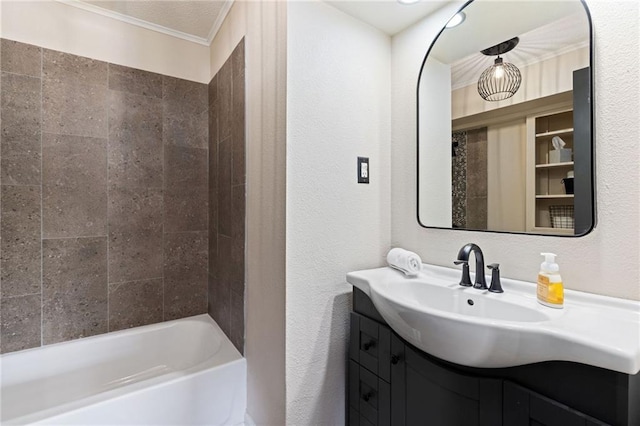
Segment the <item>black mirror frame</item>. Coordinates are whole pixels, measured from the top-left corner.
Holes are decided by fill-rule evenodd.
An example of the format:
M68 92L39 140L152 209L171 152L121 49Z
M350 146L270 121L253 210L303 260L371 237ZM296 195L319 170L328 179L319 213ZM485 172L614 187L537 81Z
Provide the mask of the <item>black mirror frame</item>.
M595 229L597 221L595 192L596 188L595 174L596 170L595 163L595 149L594 138L595 128L594 85L594 56L593 25L591 15L585 0L578 0L582 4L587 16L589 37L589 67L588 82L589 86L588 95L588 107L585 112L589 117L589 124L581 128L585 138L589 140L589 149L583 150L579 164L584 164L576 173L589 173L589 177L582 180L588 184L582 189L581 203L575 202L582 208L588 207L589 213L582 216L585 220L583 225L585 229L572 235L560 235L536 233L504 231L430 226L423 224L420 220L419 208L420 186L420 167L419 160L420 148L419 91L423 68L431 51L446 27L442 27L432 42L422 62L418 75L416 90L416 190L416 220L421 227L429 229L437 229L459 231L468 231L537 236L572 238L585 236ZM456 13L462 12L465 8L476 0L468 0ZM575 228L578 232L579 222L577 218Z

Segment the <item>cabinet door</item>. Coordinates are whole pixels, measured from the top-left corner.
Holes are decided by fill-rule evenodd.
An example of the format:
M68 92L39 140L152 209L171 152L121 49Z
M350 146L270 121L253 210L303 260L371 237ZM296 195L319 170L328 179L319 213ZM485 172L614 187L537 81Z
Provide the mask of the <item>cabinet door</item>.
M504 424L510 426L604 426L606 423L601 422L555 401L538 394L520 386L505 381L503 393L504 397Z
M392 366L392 417L394 426L432 425L437 426L502 426L502 384L501 380L478 378L465 375L439 364L408 345L404 345L403 355L398 364ZM397 356L396 341L392 339L392 357Z

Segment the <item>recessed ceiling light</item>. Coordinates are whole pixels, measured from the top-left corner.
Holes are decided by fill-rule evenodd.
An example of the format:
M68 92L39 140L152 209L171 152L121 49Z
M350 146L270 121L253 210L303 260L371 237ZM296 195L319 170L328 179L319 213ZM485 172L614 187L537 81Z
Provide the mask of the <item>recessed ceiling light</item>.
M448 28L452 28L457 26L461 24L465 20L466 16L464 12L458 12L457 14L452 17L446 25L445 27Z
M400 3L405 5L409 5L414 4L420 1L421 0L396 0Z

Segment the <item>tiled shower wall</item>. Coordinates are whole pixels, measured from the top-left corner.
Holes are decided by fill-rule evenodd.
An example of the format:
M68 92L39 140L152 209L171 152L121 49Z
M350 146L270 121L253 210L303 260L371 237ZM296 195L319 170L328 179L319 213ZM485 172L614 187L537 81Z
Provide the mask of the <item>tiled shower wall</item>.
M488 191L487 183L488 179L487 160L488 138L487 127L464 131L457 131L452 133L452 143L458 145L452 150L456 154L452 159L452 206L453 226L469 229L487 229L488 207L487 203Z
M209 215L209 313L220 326L241 353L244 350L244 294L245 208L245 76L244 41L242 39L229 58L209 84L209 162L210 166L209 185L210 210Z
M208 93L205 85L6 40L0 42L0 238L0 352L8 352L206 312L207 308L208 215Z

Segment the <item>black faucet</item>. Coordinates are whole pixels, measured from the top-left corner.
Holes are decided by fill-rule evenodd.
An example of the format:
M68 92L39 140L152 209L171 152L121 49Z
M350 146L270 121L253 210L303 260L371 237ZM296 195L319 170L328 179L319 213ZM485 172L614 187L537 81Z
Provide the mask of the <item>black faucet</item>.
M473 252L475 255L476 264L475 275L475 282L473 287L477 289L486 290L487 288L484 272L484 258L480 247L473 243L469 243L462 247L459 252L455 264L463 264L463 278L460 284L464 286L470 286L469 269L468 263L470 254Z

